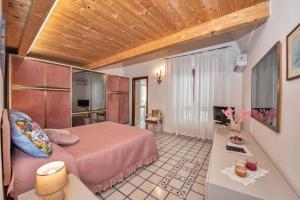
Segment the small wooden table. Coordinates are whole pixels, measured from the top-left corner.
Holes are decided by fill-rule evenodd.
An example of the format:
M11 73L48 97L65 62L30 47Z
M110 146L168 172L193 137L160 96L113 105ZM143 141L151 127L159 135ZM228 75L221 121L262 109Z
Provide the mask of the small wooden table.
M68 174L69 182L64 188L65 195L65 199L63 200L81 200L85 199L92 200L99 200L80 180L79 178L72 174ZM40 198L35 194L35 190L33 189L18 196L17 200L39 200Z

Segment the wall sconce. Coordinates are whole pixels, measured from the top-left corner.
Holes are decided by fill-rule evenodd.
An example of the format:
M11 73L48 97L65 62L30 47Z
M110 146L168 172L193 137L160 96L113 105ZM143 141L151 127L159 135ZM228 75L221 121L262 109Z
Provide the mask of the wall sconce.
M158 71L156 75L156 80L159 85L162 81L162 73L160 69L159 73Z

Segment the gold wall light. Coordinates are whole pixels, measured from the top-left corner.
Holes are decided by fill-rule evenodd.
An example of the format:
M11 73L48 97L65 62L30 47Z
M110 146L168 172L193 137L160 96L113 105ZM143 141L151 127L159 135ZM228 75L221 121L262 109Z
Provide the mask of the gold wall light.
M156 78L156 80L159 85L162 81L162 72L160 69L158 73L157 71Z

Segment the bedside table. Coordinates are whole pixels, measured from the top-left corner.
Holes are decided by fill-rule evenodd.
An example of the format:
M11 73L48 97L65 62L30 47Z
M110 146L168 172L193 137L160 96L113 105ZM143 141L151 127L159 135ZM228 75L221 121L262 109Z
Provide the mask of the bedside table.
M79 178L72 174L69 174L68 177L69 181L68 183L63 189L65 193L65 199L63 200L81 200L85 199L92 200L99 200L80 180ZM35 193L35 189L33 189L18 196L17 200L40 200L38 196Z

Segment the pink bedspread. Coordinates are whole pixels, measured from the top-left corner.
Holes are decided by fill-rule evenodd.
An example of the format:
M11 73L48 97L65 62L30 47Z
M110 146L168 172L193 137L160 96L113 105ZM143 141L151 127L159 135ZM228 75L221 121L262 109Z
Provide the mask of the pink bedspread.
M34 188L35 184L35 177L37 169L43 165L50 162L55 161L64 161L67 168L68 173L72 173L79 177L79 175L73 156L68 153L61 147L53 143L52 142L53 151L52 155L48 158L36 158L31 156L27 154L15 147L14 146L12 150L13 176L10 186L9 190L11 191L10 195L16 199L17 195L21 194Z
M80 137L80 141L74 145L62 147L74 157L81 179L93 192L99 192L106 189L130 174L137 168L149 164L158 158L158 153L153 133L149 131L111 122L103 122L94 124L70 128L68 129L71 133Z

